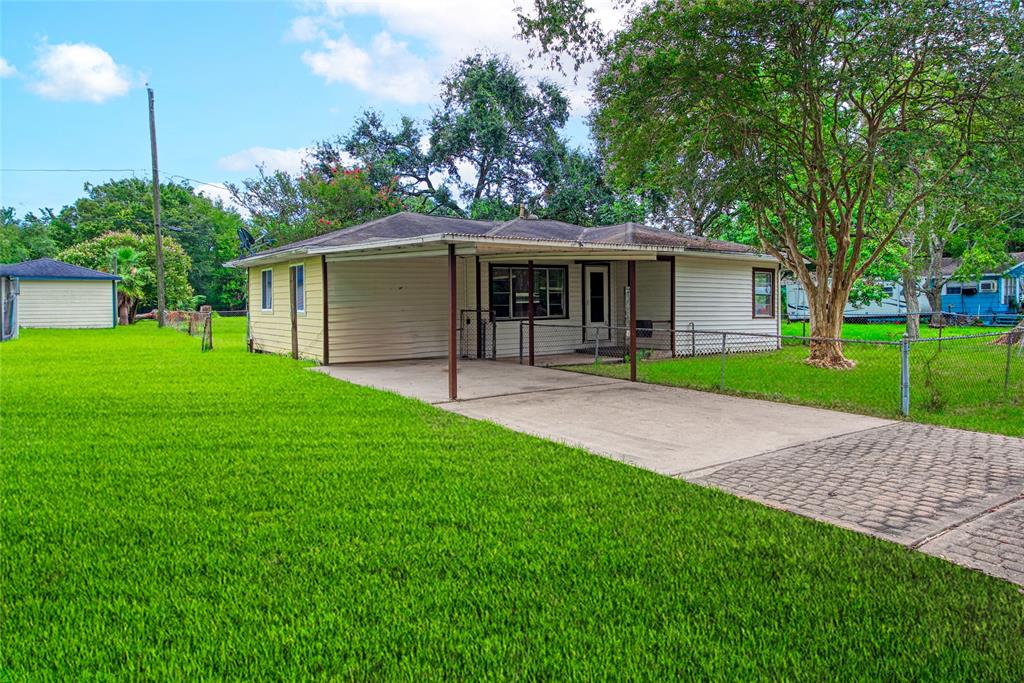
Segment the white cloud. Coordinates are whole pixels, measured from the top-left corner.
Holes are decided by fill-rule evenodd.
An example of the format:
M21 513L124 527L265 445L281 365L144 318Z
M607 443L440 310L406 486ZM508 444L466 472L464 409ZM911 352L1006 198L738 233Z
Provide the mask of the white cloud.
M322 49L304 54L303 58L315 73L335 82L344 82L368 92L402 102L430 101L435 97L440 78L457 61L477 51L504 53L526 67L525 73L535 79L543 76L564 86L576 114L586 111L589 94L588 84L593 68L585 69L576 79L550 71L546 63L528 64L529 44L517 38L516 6L526 4L518 0L324 0L319 13L307 12L303 27L317 26ZM324 27L344 16L375 16L383 23L386 31L375 37L372 46L359 46L347 34L337 38L327 37ZM628 11L616 0L592 0L590 4L605 31L617 28ZM401 50L388 60L377 43L381 35ZM423 46L425 56L414 55L407 47L410 41Z
M302 164L313 150L309 147L282 149L256 146L220 158L217 163L218 167L224 170L239 172L254 172L257 166L262 165L270 172L280 170L295 174L302 171Z
M394 40L388 32L380 32L374 36L368 49L359 48L346 34L336 39L327 38L321 41L321 50L307 50L302 57L313 73L322 77L329 83L336 82L352 85L359 89L384 98L405 103L428 102L434 93L434 76L428 63L412 53L405 42Z
M43 45L35 65L38 77L30 85L31 90L45 98L64 101L84 101L100 103L114 97L126 94L133 84L130 70L114 62L110 54L97 46L85 43Z
M289 30L286 35L287 39L303 43L326 39L327 35L321 26L322 22L318 17L304 15L293 20Z
M195 184L193 188L196 193L205 196L216 203L218 201L226 208L233 209L239 212L244 218L250 215L247 209L234 201L229 190L223 185L207 183Z
M17 69L4 58L0 57L0 78L4 78L12 76L17 73Z

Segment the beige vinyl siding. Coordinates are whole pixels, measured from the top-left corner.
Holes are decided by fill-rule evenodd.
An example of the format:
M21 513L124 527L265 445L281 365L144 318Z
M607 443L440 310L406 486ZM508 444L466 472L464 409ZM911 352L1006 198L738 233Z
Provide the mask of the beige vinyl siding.
M24 327L57 328L113 328L113 288L110 280L37 280L21 279L18 306L19 326Z
M732 331L774 335L778 334L780 297L777 267L770 263L694 256L677 257L676 287L677 329L685 331L691 323L696 330ZM775 269L775 318L753 318L752 272L755 267ZM740 349L742 341L750 345L750 340L738 339L728 342L730 347Z
M637 265L637 319L655 321L655 326L659 328L663 327L667 328L671 319L671 264L666 261L639 261Z
M293 265L304 265L305 311L297 314L298 345L300 358L323 361L323 302L321 257L316 256L249 269L250 328L255 350L271 353L291 354L291 319L289 285L290 279L289 268ZM271 269L273 274L272 293L272 311L262 311L262 270Z
M448 283L447 256L401 258L389 260L360 260L328 262L328 288L330 331L330 362L335 363L438 357L447 355L448 311ZM460 287L463 291L460 301L465 301L465 263L459 263Z

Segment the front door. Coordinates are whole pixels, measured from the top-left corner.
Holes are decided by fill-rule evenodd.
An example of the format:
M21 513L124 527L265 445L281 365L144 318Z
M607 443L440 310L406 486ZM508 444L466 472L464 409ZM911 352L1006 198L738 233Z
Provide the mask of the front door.
M584 282L584 311L585 339L589 341L596 339L607 340L611 338L610 326L611 322L610 301L609 293L610 267L606 265L584 265L582 270Z

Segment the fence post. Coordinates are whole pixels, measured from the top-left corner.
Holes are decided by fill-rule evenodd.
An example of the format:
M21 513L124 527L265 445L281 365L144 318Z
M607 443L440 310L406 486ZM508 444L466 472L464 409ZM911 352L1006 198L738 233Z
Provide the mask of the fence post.
M910 341L908 336L905 332L900 342L901 362L901 406L900 411L903 416L909 417L910 412Z
M599 362L600 356L600 331L595 329L595 333L594 346L595 347L594 354L595 352L594 361L595 363ZM585 326L583 330L586 330Z
M1012 352L1014 345L1012 338L1012 334L1008 333L1005 336L1007 352L1006 357L1006 362L1004 376L1004 395L1008 397L1009 391L1009 385L1011 365Z
M492 320L490 323L491 327L492 337L491 352L491 356L492 360L496 360L497 340L497 335L496 330L497 322Z
M524 334L523 323L521 320L519 323L519 364L522 365L524 357Z
M720 390L724 390L725 386L725 370L727 350L727 333L723 332L722 335L721 360L720 367Z
M689 325L691 338L691 357L696 357L696 352L694 323L690 321Z

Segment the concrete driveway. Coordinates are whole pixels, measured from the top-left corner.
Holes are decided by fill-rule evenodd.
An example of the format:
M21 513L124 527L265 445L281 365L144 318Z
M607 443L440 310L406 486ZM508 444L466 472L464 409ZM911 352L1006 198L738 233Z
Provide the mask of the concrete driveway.
M459 366L460 401L447 401L447 369L445 361L429 360L322 367L313 369L336 378L399 393L469 417L498 423L519 431L581 447L598 454L891 541L1024 585L1024 439L900 422L817 409L491 361L462 361Z
M886 420L831 411L618 380L546 368L491 361L462 361L459 365L459 402L447 401L447 365L442 359L328 366L314 369L336 378L420 399L454 412L568 444L667 475L674 476L818 440L891 424Z

